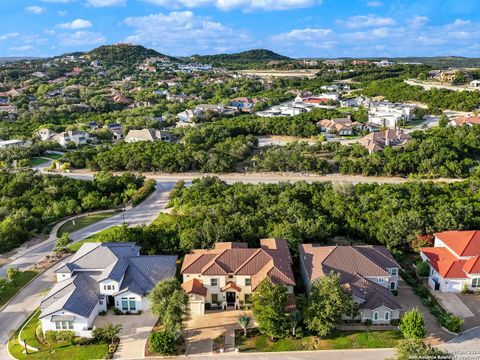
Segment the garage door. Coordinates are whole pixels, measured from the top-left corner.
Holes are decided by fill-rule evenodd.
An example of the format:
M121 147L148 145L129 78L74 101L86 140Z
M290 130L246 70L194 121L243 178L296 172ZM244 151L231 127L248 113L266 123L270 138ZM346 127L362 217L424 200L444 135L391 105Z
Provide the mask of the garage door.
M205 306L204 307L204 302L194 301L196 302L190 302L190 311L191 315L203 315Z
M462 283L460 282L454 281L450 281L449 283L449 287L448 291L455 292L461 291L462 289Z

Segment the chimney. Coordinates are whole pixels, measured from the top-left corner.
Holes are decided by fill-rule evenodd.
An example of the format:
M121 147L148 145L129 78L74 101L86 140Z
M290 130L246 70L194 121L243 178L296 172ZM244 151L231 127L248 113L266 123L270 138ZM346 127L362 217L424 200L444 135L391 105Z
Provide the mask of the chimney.
M385 146L389 146L390 145L389 130L385 130Z

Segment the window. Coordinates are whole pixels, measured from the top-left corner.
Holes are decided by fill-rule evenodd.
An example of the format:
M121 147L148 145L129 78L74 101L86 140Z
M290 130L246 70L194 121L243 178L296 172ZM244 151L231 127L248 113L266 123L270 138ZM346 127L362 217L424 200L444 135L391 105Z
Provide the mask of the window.
M74 328L73 321L56 321L55 324L55 329L58 330L73 330Z
M123 300L125 299L122 299L122 309L123 311L127 311L129 310L128 301L127 299Z
M473 281L472 282L471 287L476 288L480 288L480 278L475 278L471 280Z
M378 312L374 312L373 320L374 318L374 320L378 320L379 314Z
M218 294L211 294L211 302L214 303L218 303Z
M249 278L245 278L245 286L251 286L251 279Z
M386 312L385 313L384 318L385 320L389 320L390 318L390 312L388 311Z
M397 269L396 268L392 268L391 271L391 275L397 275Z
M108 289L107 288L106 284L105 286L104 284L104 290Z
M129 303L130 309L131 311L135 311L136 309L136 301L133 299L134 300L130 299Z
M384 278L379 278L378 281L379 283L383 283L384 282Z
M227 276L231 279L233 279L233 275L231 275Z
M218 278L211 278L211 286L216 286L214 287L218 286Z
M57 330L61 330L61 322L55 322L55 326Z

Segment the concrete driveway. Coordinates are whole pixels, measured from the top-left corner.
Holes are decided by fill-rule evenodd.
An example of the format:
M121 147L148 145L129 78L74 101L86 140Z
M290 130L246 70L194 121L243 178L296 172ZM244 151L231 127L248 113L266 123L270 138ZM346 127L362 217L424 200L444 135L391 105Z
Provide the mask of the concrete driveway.
M118 324L122 324L122 329L119 335L120 343L114 358L117 359L138 359L144 357L144 350L150 333L156 321L156 317L152 314L150 310L146 311L139 315L115 315L110 309L106 316L98 316L94 322L94 326L98 327L102 327L107 323Z
M470 317L474 317L473 313L462 301L456 293L446 293L438 291L430 291L439 302L445 310L462 319L465 319Z
M415 294L410 286L402 279L400 278L398 288L398 295L397 299L402 307L404 312L417 307L424 317L425 326L427 331L427 341L433 345L440 345L452 339L455 335L448 333L442 329L437 320L430 312L428 308L422 304L420 297Z
M240 329L238 322L238 318L246 313L241 310L229 310L227 311L208 311L203 315L192 315L185 323L186 351L186 356L206 355L210 355L212 351L213 340L222 334L225 334L225 351L233 350L235 329ZM251 313L247 312L248 316L252 317ZM253 319L250 325L253 326Z

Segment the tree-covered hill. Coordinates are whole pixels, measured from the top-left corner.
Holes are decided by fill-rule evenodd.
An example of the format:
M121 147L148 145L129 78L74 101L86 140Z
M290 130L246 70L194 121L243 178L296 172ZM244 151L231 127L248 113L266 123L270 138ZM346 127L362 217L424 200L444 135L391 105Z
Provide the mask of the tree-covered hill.
M140 45L122 44L116 44L112 45L101 46L92 50L86 54L92 60L99 60L105 65L109 66L114 65L130 66L141 62L150 57L165 57L173 60L177 60L175 58L162 54L153 49L146 48Z
M265 49L255 49L251 50L245 51L244 52L228 54L208 55L194 55L188 58L188 60L193 61L212 64L217 65L231 65L239 63L255 63L275 61L288 61L292 60L292 59L269 50Z

